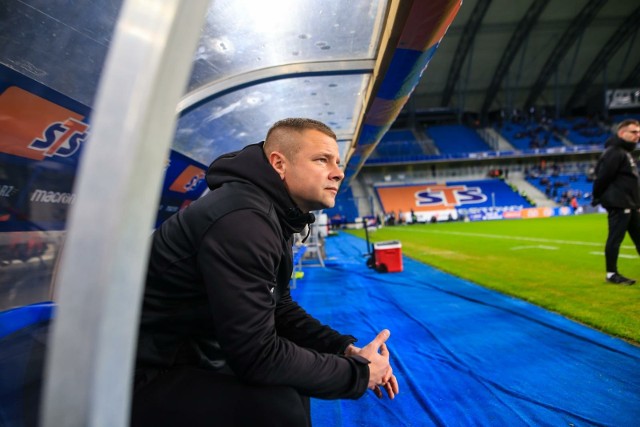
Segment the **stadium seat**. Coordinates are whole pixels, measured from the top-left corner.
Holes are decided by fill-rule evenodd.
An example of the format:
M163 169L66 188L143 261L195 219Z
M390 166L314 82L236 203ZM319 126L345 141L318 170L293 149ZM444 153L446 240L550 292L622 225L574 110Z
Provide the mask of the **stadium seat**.
M433 139L436 146L441 154L469 153L478 152L491 151L491 149L480 137L475 131L462 125L442 125L430 126L426 128L427 135Z

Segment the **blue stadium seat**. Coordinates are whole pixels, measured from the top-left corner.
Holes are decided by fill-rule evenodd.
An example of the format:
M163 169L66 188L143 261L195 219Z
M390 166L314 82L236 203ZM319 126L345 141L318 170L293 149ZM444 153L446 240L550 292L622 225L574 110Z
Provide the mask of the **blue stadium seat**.
M430 126L426 128L426 133L434 142L441 154L469 153L476 152L493 151L475 131L465 126L455 124L453 125L440 125Z
M539 148L559 147L563 145L562 141L549 129L543 127L537 123L521 123L510 121L506 121L498 130L501 135L512 145L517 149L523 150Z
M424 153L422 148L411 130L405 129L403 130L391 130L386 133L372 154L372 158L388 161L413 157L423 155Z
M597 123L586 118L568 118L558 119L554 122L556 127L561 130L572 143L578 145L598 145L603 144L610 135L610 133L601 128Z
M575 195L577 196L579 205L585 205L590 203L593 183L589 181L586 174L582 173L576 173L574 174L544 175L537 177L528 177L527 181L549 197L553 201L563 204L568 204L568 200L562 197L564 193Z
M342 218L342 223L348 223L353 222L360 216L358 211L357 202L354 197L350 186L342 189L336 198L336 203L333 208L322 211L327 214L330 220L338 215Z

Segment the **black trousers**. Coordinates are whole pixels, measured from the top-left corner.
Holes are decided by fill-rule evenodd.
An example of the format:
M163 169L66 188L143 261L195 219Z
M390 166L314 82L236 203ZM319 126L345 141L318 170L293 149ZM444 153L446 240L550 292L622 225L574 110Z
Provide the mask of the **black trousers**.
M617 272L617 262L619 254L619 250L626 233L628 232L635 246L638 253L640 254L640 214L637 209L608 208L608 236L605 248L605 255L607 272Z
M214 427L250 427L307 427L311 426L309 397L300 395L294 388L282 386L253 386L242 383L236 377L193 367L179 367L157 374L149 383L135 388L132 405L131 427Z

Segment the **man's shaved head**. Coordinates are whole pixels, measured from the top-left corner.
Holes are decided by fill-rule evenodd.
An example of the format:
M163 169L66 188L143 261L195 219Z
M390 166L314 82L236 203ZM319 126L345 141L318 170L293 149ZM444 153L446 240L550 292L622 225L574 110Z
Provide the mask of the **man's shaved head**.
M277 122L268 130L264 146L264 150L267 156L274 151L280 152L292 161L300 148L299 140L298 136L303 132L311 129L319 131L337 141L335 133L325 124L316 120L305 118L287 118Z

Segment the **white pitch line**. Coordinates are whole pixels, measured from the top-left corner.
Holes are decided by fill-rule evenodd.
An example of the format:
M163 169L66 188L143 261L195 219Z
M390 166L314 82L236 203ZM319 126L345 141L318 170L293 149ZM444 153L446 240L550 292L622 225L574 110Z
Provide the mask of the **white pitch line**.
M511 250L523 250L534 249L553 250L558 250L559 248L554 246L536 245L528 245L526 246L522 246L512 247Z
M637 258L637 255L631 255L623 254L619 254L619 258L624 258L633 259ZM588 252L593 255L603 256L605 255L604 252Z
M471 233L435 230L412 230L412 232L431 233L475 237L480 237L497 239L516 240L534 242L556 244L603 247L606 242L598 243L590 242L572 241L548 239L519 236L510 236L476 233ZM620 248L633 249L633 246L622 246Z

